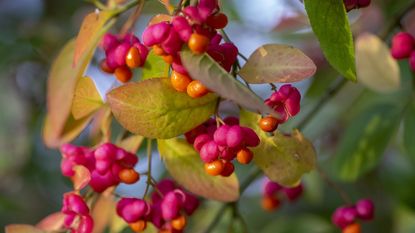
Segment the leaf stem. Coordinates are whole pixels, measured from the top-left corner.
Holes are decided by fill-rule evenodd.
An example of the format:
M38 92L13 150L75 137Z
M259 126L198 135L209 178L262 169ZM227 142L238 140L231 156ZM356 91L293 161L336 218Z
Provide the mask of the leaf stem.
M147 195L149 190L149 188L152 184L152 177L151 173L152 165L152 139L148 138L147 141L147 166L148 164L147 178L145 191L143 196L143 200Z

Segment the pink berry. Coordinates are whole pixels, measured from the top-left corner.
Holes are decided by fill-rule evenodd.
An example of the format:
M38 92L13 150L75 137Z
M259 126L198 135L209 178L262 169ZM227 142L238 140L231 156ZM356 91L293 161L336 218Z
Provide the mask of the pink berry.
M112 164L111 161L107 160L97 160L95 164L95 170L101 174L102 175L104 175L110 168Z
M181 198L178 194L173 191L167 193L164 197L161 204L161 208L162 216L164 220L171 220L178 216L180 210L183 203Z
M354 222L357 216L357 214L356 210L354 206L344 206L336 209L332 216L332 220L333 224L334 224L340 228L344 228Z
M300 197L303 192L303 188L302 184L299 185L295 187L289 188L284 188L283 190L287 197L290 201L294 201Z
M364 220L369 220L373 219L374 215L374 205L372 201L368 199L361 199L363 200L359 200L356 204L356 210L359 218L363 219Z
M219 155L219 150L217 145L214 141L210 141L206 143L203 145L200 151L200 156L202 160L206 163L209 163L214 161L217 160L217 159Z
M149 213L149 207L147 203L143 200L134 198L124 198L120 200L120 201L117 205L117 212L126 222L131 223L135 222L141 219L141 218Z
M172 24L174 29L179 35L182 41L187 42L193 32L192 28L186 18L182 16L177 16L172 20Z
M343 0L346 10L347 11L349 11L357 7L358 5L358 1L356 0Z
M140 43L140 40L132 33L128 33L124 35L122 39L123 41L123 42L127 43L131 45L133 44Z
M104 143L97 148L94 153L96 159L99 160L106 160L113 161L115 158L117 151L117 147L114 145L110 143Z
M273 196L277 194L277 192L278 192L284 188L276 182L273 182L267 178L264 183L263 190L264 195L267 196Z
M236 126L236 125L230 127L227 133L226 142L227 142L227 146L233 148L238 148L243 146L244 140L244 135L242 130L240 126Z
M227 125L223 125L216 129L216 130L213 136L214 141L220 146L226 146L227 144L227 132L228 132L230 128L231 127Z
M171 27L171 25L167 22L160 22L162 23L154 24L146 28L143 33L143 41L144 45L148 46L152 46L156 44L159 44L165 40L169 34Z
M198 199L192 194L188 193L185 193L185 201L183 203L183 207L187 215L191 215L197 208L199 205L200 204Z
M244 140L247 146L251 147L255 147L259 145L260 141L260 140L256 133L251 128L245 127L241 127L244 135Z
M126 63L126 57L131 46L129 43L123 42L125 43L123 43L119 45L115 48L115 60L118 66L124 66Z
M239 125L239 119L237 117L229 116L227 117L222 121L224 121L226 125L232 126L235 125Z
M203 146L204 145L208 142L212 140L212 138L207 134L202 134L198 136L197 136L195 140L194 141L193 145L196 151L200 152L200 151Z
M94 223L93 218L89 215L83 215L85 216L81 216L78 227L77 228L76 233L92 233L94 225Z
M392 46L391 50L392 56L396 59L401 59L408 58L413 50L414 50L414 39L411 34L404 32L399 32L393 37L392 42Z
M101 43L100 45L104 51L109 51L111 49L115 48L119 43L118 39L112 34L108 33L104 35L101 41Z
M231 161L235 158L237 154L234 149L230 148L225 148L221 153L221 158L227 161Z

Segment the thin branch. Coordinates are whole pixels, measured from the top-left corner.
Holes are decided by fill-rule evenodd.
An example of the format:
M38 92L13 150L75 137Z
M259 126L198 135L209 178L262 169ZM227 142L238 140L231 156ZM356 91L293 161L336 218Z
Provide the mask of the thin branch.
M152 165L152 139L147 139L147 163L148 167L147 176L146 186L144 194L143 199L147 196L149 189L152 183L152 177L151 173Z
M141 0L138 4L138 5L135 10L130 16L123 26L120 32L121 35L123 35L125 34L132 29L140 16L144 5L144 0Z

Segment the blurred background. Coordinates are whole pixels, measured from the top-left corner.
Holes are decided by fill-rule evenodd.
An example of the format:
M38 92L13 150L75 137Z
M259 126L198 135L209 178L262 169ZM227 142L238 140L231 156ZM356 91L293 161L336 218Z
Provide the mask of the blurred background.
M70 182L60 174L60 155L57 150L50 150L42 143L41 132L46 109L46 82L50 64L67 40L76 36L84 16L95 9L92 5L80 0L63 1L47 0L0 0L0 175L0 229L11 223L23 223L34 224L47 215L60 209L62 194L71 189ZM303 101L303 111L310 109L339 75L327 64L310 29L302 4L296 0L222 0L223 9L230 18L230 24L226 30L243 54L248 55L261 45L267 43L286 43L300 48L318 64L318 72L314 78L297 84L305 97ZM377 205L376 220L363 224L363 232L407 233L415 231L415 155L409 155L402 147L402 126L390 133L393 137L382 158L380 165L353 184L339 183L356 200L362 197L372 197ZM327 186L317 173L313 172L304 177L305 193L298 202L284 205L274 213L264 212L260 206L260 179L247 190L239 203L239 209L248 226L249 232L277 233L284 232L340 232L330 224L330 216L334 209L343 203L337 193ZM310 123L304 130L305 135L312 140L317 148L320 166L330 174L330 159L343 133L355 115L371 103L399 97L391 95L381 97L366 90L358 84L348 84ZM377 0L367 9L352 11L349 15L355 36L366 31L377 33L392 21L394 16L408 4L409 0ZM200 232L206 225L205 219L213 216L219 205L213 202L207 204L208 208L203 208L191 219L193 227L187 232ZM139 36L152 14L165 12L164 7L156 0L146 2L142 16L134 29ZM415 12L410 12L401 23L409 31L415 34ZM226 214L218 223L217 232L226 232L230 214ZM270 95L269 88L255 85L254 89L262 96ZM401 74L408 80L411 76L406 63L401 62ZM142 186L138 185L121 192L139 192ZM76 141L81 144L85 143L87 135L81 135ZM162 165L159 161L156 165L159 175L164 173ZM238 168L239 177L245 176L247 171ZM113 30L115 32L123 23L125 16ZM289 128L296 123L295 119L284 127ZM96 80L100 76L92 71L92 75Z

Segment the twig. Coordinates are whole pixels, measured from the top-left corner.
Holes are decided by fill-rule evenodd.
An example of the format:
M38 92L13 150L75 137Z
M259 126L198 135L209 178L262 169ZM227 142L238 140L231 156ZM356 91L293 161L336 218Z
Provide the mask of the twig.
M143 196L143 200L147 195L149 190L150 185L151 187L152 181L151 169L152 167L152 139L147 139L147 166L148 164L147 178L145 191Z
M125 34L132 29L140 16L144 5L144 0L141 0L138 4L138 5L135 10L130 16L123 26L121 30L120 29L120 34L123 35Z
M317 165L316 168L319 174L326 183L337 192L344 202L348 204L352 204L353 203L352 200L345 191L341 188L334 182L330 179L326 173Z

